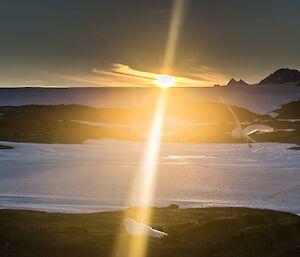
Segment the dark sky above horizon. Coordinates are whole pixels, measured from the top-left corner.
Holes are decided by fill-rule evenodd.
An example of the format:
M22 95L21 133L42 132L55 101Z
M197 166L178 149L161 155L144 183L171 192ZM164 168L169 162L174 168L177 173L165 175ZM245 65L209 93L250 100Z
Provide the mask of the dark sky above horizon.
M111 67L116 64L122 64L121 69L128 66L133 70L158 73L162 65L172 9L173 0L153 0L149 1L133 0L2 0L0 11L0 86L22 86L26 85L47 86L95 86L94 80L99 81L99 85L109 86L115 74ZM300 69L300 14L300 0L287 0L283 1L259 0L246 1L240 0L214 1L188 0L183 17L174 67L174 75L192 79L200 77L212 84L221 83L232 77L254 83L281 67ZM95 69L102 72L93 73ZM122 82L127 78L121 78Z

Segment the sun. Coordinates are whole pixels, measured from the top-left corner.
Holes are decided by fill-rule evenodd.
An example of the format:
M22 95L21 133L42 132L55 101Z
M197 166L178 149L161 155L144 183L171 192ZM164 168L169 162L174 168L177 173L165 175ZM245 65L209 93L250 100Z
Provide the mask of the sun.
M163 74L158 74L156 77L156 84L161 88L169 88L175 86L176 78L172 76Z

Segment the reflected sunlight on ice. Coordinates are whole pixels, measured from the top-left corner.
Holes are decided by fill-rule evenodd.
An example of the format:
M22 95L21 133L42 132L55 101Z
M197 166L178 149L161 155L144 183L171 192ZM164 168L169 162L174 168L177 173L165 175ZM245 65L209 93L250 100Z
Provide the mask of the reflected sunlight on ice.
M15 150L2 150L0 157L0 207L5 208L33 209L68 212L86 212L121 209L126 207L128 203L128 194L138 167L142 151L145 147L144 143L112 140L90 141L83 145L33 144L3 142L3 144L14 146ZM160 154L157 178L155 200L155 205L166 205L170 203L176 203L184 207L211 206L245 206L277 209L300 213L300 152L286 149L292 145L273 143L254 144L252 151L244 144L185 144L163 143Z

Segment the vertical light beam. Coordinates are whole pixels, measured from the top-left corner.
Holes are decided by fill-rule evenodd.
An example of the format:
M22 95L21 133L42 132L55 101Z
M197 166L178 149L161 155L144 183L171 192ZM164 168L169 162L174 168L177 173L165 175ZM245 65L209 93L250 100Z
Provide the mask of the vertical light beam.
M158 160L165 112L168 93L168 89L162 89L158 97L153 120L148 140L142 168L137 177L134 189L132 192L130 201L134 203L142 207L143 208L138 208L133 218L138 221L148 224L150 223L152 214L151 207L153 203L153 197ZM163 61L162 71L167 74L171 74L174 63L175 57L181 22L183 16L185 0L174 0L168 35L165 55ZM132 236L128 242L124 244L120 236L114 257L126 256L129 257L145 257L147 252L148 240L147 236L142 236L138 237Z
M142 167L142 169L139 173L136 182L136 188L133 192L134 196L131 198L134 199L134 203L140 206L135 214L133 218L139 222L147 224L151 222L151 206L153 198L153 193L155 185L155 178L157 167L157 163L159 155L160 146L165 109L167 97L167 90L163 90L159 95L153 121L150 132L146 150ZM128 251L128 257L142 257L146 256L148 240L146 236L142 236L140 237L134 237L131 239Z
M139 171L136 187L137 188L134 193L137 197L132 197L136 199L135 203L141 206L149 206L152 200L151 193L153 190L155 178L155 174L159 152L162 133L162 129L164 118L167 94L167 90L164 90L159 94L155 110L154 117L148 138L147 146L142 167L142 171L140 173Z
M178 41L180 29L183 17L185 4L186 4L186 0L174 0L173 8L172 13L170 24L167 41L165 54L163 64L163 73L170 74L172 70L174 62Z

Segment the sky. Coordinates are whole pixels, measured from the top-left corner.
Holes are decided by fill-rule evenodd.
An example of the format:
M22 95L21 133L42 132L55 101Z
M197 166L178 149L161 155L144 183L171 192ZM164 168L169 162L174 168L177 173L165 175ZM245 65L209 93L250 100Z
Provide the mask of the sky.
M162 67L165 54L173 6L173 0L64 0L2 0L0 11L0 87L25 86L67 87L72 86L151 86L156 75L163 72ZM185 2L183 13L179 22L180 28L171 75L178 77L181 86L207 86L217 84L226 84L230 78L242 79L249 83L256 83L279 68L291 68L300 69L300 29L300 0L279 1L275 0L229 0L225 1L203 0L180 0Z

